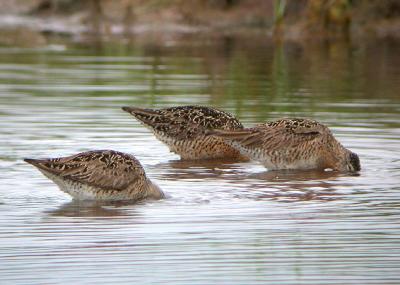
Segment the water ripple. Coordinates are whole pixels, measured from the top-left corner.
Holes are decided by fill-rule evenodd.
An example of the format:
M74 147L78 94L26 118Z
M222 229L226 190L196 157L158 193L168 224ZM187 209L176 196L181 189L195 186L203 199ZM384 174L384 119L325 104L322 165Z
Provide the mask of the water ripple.
M211 50L190 50L176 58L169 49L158 55L147 52L114 56L109 53L88 55L88 50L63 48L37 50L0 48L0 185L1 279L6 284L99 283L144 284L398 284L400 279L400 236L399 215L400 148L399 99L391 92L400 88L398 69L392 69L393 74L386 74L381 83L365 79L361 82L343 79L344 74L356 79L365 75L360 69L340 70L349 63L338 62L328 68L313 54L296 55L286 54L291 70L268 49L247 50L239 48L236 52L213 58ZM358 175L319 171L267 171L255 162L240 163L228 161L183 162L129 115L119 109L125 105L163 107L179 104L204 104L216 106L236 114L247 125L284 116L303 116L315 118L329 125L342 143L360 155L363 169ZM24 157L60 156L88 150L109 148L132 153L143 163L148 175L169 195L166 200L141 202L137 204L80 202L73 201L37 171L22 161ZM375 96L369 90L377 90L376 83L388 87ZM368 55L368 60L383 61L375 55ZM398 54L386 54L396 59ZM367 58L357 58L362 63Z

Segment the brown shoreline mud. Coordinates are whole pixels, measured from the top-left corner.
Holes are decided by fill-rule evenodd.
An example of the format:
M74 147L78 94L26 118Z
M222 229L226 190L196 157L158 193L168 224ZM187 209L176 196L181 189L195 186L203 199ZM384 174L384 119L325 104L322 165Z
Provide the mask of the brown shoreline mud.
M8 46L23 46L34 47L47 45L57 39L68 42L103 41L142 39L148 39L164 42L172 41L187 36L221 35L219 36L249 34L273 40L301 42L307 40L366 39L374 38L379 39L400 39L400 6L396 1L388 0L385 4L370 4L374 1L353 1L351 8L349 0L303 0L293 1L265 0L237 0L225 1L221 0L157 1L121 0L112 1L106 0L77 1L71 0L30 0L26 1L6 0L1 3L0 28L0 44ZM280 4L284 5L280 13L275 7Z

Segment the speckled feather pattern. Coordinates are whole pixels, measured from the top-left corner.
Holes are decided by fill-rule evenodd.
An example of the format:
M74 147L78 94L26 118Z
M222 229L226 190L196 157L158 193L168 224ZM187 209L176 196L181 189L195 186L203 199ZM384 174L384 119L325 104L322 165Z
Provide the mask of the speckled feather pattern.
M140 163L134 156L127 154L111 150L98 150L96 151L89 151L66 157L45 159L26 159L25 161L35 166L47 177L52 180L59 186L62 191L66 192L75 198L80 199L113 200L139 200L147 198L163 198L163 192L147 178L144 170Z
M213 129L230 130L237 130L243 128L242 124L232 115L226 112L212 108L199 106L181 106L162 109L144 109L132 107L123 107L123 110L131 114L152 131L157 138L168 146L171 151L177 153L183 159L199 159L222 158L237 158L244 159L237 150L219 138L206 136L206 132Z
M352 171L360 169L358 157L342 146L334 137L328 127L314 120L299 118L286 118L258 125L253 128L231 131L213 131L211 135L225 139L225 141L245 155L255 160L260 161L267 169L320 169L331 168L337 170Z

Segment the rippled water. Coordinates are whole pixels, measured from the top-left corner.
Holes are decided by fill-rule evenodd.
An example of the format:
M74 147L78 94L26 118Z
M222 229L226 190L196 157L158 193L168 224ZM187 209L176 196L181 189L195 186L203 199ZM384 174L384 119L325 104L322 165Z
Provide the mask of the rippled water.
M0 48L0 278L3 284L97 283L122 284L392 284L400 283L400 58L399 45L394 43L334 44L304 46L293 44L281 46L255 39L223 38L172 42L164 46L155 44L87 46L51 46L41 49ZM257 163L231 163L224 161L190 163L181 161L136 121L120 109L123 105L161 107L182 104L198 104L215 106L236 114L246 125L286 116L302 116L315 118L329 125L343 144L360 155L363 170L357 175L347 175L330 172L267 171ZM25 157L63 156L92 149L110 148L134 154L143 164L148 174L170 197L166 200L143 202L135 205L79 203L74 201L32 167L21 160Z

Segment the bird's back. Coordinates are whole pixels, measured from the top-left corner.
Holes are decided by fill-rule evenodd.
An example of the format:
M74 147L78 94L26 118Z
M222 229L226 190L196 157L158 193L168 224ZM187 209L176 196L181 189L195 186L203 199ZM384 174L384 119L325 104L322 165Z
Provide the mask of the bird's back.
M25 159L25 161L35 166L46 176L55 182L63 191L68 193L75 198L82 199L118 200L131 199L139 199L146 196L147 184L150 183L146 176L143 168L138 160L131 155L111 150L99 150L95 151L89 151L66 157L45 159Z
M326 156L325 151L331 145L340 145L334 138L328 128L322 124L314 120L298 118L285 118L278 120L255 126L256 127L235 131L215 131L213 135L223 138L245 155L264 164L268 169L303 169L318 168L325 163L322 158Z
M243 128L242 124L232 115L226 112L212 108L200 106L179 106L170 108L158 109L144 109L132 107L124 107L123 110L131 114L152 131L158 139L167 144L170 150L178 154L184 159L203 159L212 158L239 157L240 155L237 151L220 139L209 137L205 135L208 130L218 129L227 130L234 130Z

